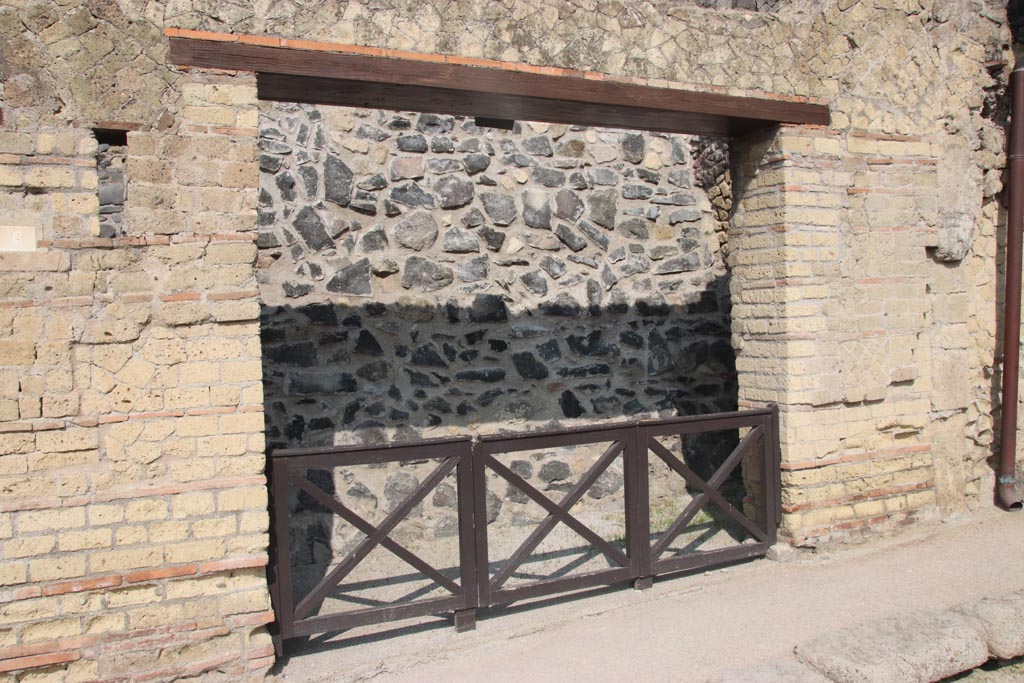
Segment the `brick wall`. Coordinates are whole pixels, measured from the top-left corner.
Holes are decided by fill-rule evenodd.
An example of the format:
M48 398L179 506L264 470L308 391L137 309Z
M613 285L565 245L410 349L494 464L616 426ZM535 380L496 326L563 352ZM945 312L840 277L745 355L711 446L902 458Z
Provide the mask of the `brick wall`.
M130 237L88 238L97 228L95 140L89 130L37 138L35 148L25 145L30 136L10 135L4 140L5 182L13 191L24 190L25 216L45 219L37 252L0 254L1 283L0 326L0 485L4 493L0 507L0 670L28 670L59 680L135 680L140 673L159 681L211 671L229 681L261 676L274 658L264 625L272 619L266 585L267 524L258 294L255 285L255 127L251 79L199 76L184 88L188 104L177 132L130 133L126 174L131 190L125 224Z

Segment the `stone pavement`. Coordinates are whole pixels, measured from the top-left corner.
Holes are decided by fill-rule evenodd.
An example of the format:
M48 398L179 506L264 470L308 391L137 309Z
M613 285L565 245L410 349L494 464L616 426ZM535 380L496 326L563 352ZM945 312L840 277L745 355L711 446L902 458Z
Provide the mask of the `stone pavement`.
M971 517L919 525L897 536L850 547L784 554L781 561L762 560L706 573L658 580L652 590L641 592L625 589L601 590L571 600L563 598L482 613L476 632L458 634L444 621L377 627L295 644L277 671L281 683L372 680L379 683L489 681L487 682L644 680L652 683L760 681L824 682L937 680L974 667L992 658L1024 655L1024 516L986 509ZM977 680L1015 680L983 677Z

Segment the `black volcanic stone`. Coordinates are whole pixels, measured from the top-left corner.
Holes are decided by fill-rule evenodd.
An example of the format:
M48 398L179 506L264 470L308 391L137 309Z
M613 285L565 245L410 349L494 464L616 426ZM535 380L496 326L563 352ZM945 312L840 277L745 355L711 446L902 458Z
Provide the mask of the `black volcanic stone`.
M307 198L314 198L317 194L319 179L319 175L316 168L311 165L304 165L299 167L298 173L303 183L303 187Z
M617 209L617 193L613 190L594 191L590 197L589 201L590 211L589 215L592 220L599 225L608 229L614 228Z
M384 250L388 248L388 242L384 229L376 228L365 233L360 240L360 244L363 250L367 252Z
M570 335L566 338L567 343L571 351L576 354L584 356L592 356L596 357L606 355L614 350L605 342L602 330L594 330L586 336Z
M416 256L411 256L406 260L402 275L401 284L406 289L415 288L425 291L434 291L451 284L454 278L454 274L452 270L431 260Z
M575 394L569 390L564 390L560 396L559 400L559 404L565 418L578 418L587 412Z
M363 366L356 372L357 376L372 382L378 382L390 379L393 375L393 369L390 363L384 360L369 363Z
M474 196L474 187L472 181L463 176L453 175L447 175L436 183L435 189L441 208L448 209L457 208L469 204Z
M334 246L334 242L326 230L323 222L313 207L305 206L298 214L292 224L309 248L318 251Z
M486 170L491 163L491 159L489 155L480 153L467 154L463 159L466 170L469 175L474 175Z
M523 213L523 222L530 227L544 229L550 229L551 213L551 207L550 202L546 193L538 190L527 190L522 193Z
M372 356L380 356L384 354L383 349L377 340L371 332L367 330L360 330L354 349L354 353Z
M563 189L556 194L555 201L555 212L557 216L573 222L577 220L583 212L584 208L584 204L575 191L567 189Z
M532 155L539 156L552 156L553 152L551 147L550 142L546 136L538 136L523 140L522 145L523 150Z
M693 205L697 202L692 194L684 193L677 193L667 196L655 196L650 201L654 204L665 205L686 206Z
M647 199L651 197L653 193L653 189L648 186L644 185L627 184L622 187L621 193L623 198L628 199Z
M434 153L453 153L455 150L455 146L451 138L438 136L433 138L431 141L431 151Z
M453 117L447 116L441 116L430 113L424 113L419 115L416 125L416 129L421 132L428 135L433 135L446 134L452 131L454 125L454 121Z
M601 499L607 496L615 493L622 489L624 482L623 475L616 471L609 469L602 473L587 491L588 496L595 499Z
M460 371L456 373L455 378L460 381L473 381L489 383L499 382L505 379L506 375L505 370L498 368L483 368L470 370Z
M416 371L407 368L403 368L409 377L410 385L417 387L437 387L438 385L429 375Z
M282 290L287 298L298 298L306 295L312 292L314 288L311 284L286 282L282 284Z
M397 203L412 207L435 208L435 201L433 195L426 192L415 182L409 182L405 184L392 187L389 194L390 198Z
M360 182L357 186L358 189L366 191L376 191L387 187L388 182L383 174L378 173L364 181Z
M609 241L607 236L603 234L600 230L591 224L584 220L580 220L578 227L583 233L588 238L604 251L608 251Z
M532 380L541 380L546 378L550 375L547 367L537 360L532 353L528 352L514 353L512 357L516 370L523 379Z
M401 246L418 251L431 246L437 238L438 230L437 222L429 212L417 211L398 223L394 230L395 239Z
M351 169L340 159L330 154L325 161L324 170L324 185L325 199L341 206L347 206L350 200L353 183L353 175Z
M578 303L567 293L563 292L554 300L541 304L540 309L546 315L562 317L577 317L583 312Z
M532 271L522 275L520 279L524 286L537 296L543 296L547 294L548 290L547 280L540 271Z
M275 173L280 169L282 162L281 157L265 154L260 154L258 160L259 170L268 173Z
M570 465L561 461L551 460L543 464L538 473L538 478L547 483L551 483L561 481L568 479L572 476L572 471Z
M275 175L275 182L280 192L282 199L286 201L294 201L296 197L295 188L295 181L293 176L289 172L285 171Z
M365 258L340 270L335 275L326 285L327 290L336 293L356 295L368 295L372 293L372 288L370 282L371 273L369 260Z
M514 198L509 195L486 192L480 195L485 210L487 214L496 225L503 226L509 225L516 219L517 213Z
M555 228L554 233L559 240L573 251L578 252L585 248L587 244L585 240L570 229L567 225L561 223Z
M656 376L669 371L674 367L670 351L666 342L656 329L652 329L648 336L648 348L647 369L649 376Z
M447 364L437 352L433 345L428 344L419 346L413 350L410 361L412 365L421 366L447 368Z
M552 339L537 346L538 353L543 360L550 362L561 359L561 352L557 340Z
M463 165L459 160L448 158L432 159L427 162L429 172L438 175L449 174L463 170Z
M294 395L304 395L350 393L357 391L357 383L355 377L348 373L331 374L327 373L306 374L288 373L287 393Z
M296 367L311 367L315 365L317 360L317 348L313 342L298 342L289 344L283 344L264 347L264 358L273 362Z
M611 370L607 364L601 363L594 363L583 366L571 368L561 368L557 373L559 377L566 378L583 378L601 375L606 375L610 374Z
M646 221L641 218L631 218L620 223L617 229L626 237L630 239L645 240L649 239L649 230Z
M499 231L489 227L483 227L476 232L483 240L486 247L493 252L499 252L506 238L505 234Z
M477 294L474 299L468 310L469 320L476 323L501 322L508 320L508 314L506 306L501 296L489 294Z
M628 330L620 332L619 341L625 346L636 349L642 349L644 345L643 337L635 332Z
M320 304L312 304L296 309L309 319L312 323L322 325L337 325L338 321L337 315L334 306L326 303Z
M442 397L433 397L424 403L424 407L432 411L443 414L448 414L452 413L452 408L450 403Z
M532 176L533 181L546 187L560 187L565 183L566 177L565 173L561 171L540 167L534 169Z
M622 136L621 144L622 158L627 161L634 164L639 163L644 159L645 151L645 144L643 135L634 133L627 133Z
M497 398L505 393L504 389L494 388L488 390L481 394L477 402L482 407L489 407Z
M397 145L399 150L403 152L416 153L424 153L428 150L427 142L424 136L419 134L400 135L397 139Z

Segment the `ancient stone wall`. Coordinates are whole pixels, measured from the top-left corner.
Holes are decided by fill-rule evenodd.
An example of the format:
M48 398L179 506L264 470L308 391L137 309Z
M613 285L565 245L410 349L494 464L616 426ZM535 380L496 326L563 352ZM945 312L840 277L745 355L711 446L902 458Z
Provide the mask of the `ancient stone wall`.
M260 677L269 665L265 577L266 523L259 327L260 295L256 285L257 109L253 77L168 67L163 28L180 28L354 44L399 57L437 54L484 60L492 68L559 68L664 87L825 99L833 116L829 128L785 129L738 142L728 254L740 406L777 402L782 410L786 532L791 541L810 545L891 528L919 515L965 510L992 501L992 435L998 421L1000 274L1004 214L1000 200L1010 34L1002 1L798 0L741 10L670 1L596 4L540 1L419 3L362 0L325 4L80 2L14 0L0 7L0 213L3 225L34 231L37 250L0 256L0 559L0 655L6 680L115 680L119 677L239 679ZM124 237L101 239L96 140L90 129L113 129L128 124ZM544 273L551 294L565 280Z
M531 429L540 424L677 414L696 414L735 409L734 358L729 343L729 298L712 208L705 192L693 186L691 138L520 122L513 131L477 128L473 119L274 104L261 123L260 273L269 443L270 447L410 439L427 436Z

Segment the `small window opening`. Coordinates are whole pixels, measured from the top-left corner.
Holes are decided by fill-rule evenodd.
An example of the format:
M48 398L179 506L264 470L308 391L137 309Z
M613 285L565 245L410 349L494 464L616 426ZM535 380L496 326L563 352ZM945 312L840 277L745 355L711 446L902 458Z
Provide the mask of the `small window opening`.
M98 179L99 218L99 236L108 238L124 235L124 211L126 203L126 192L125 171L127 148L127 131L114 129L93 129L98 145L96 158Z

